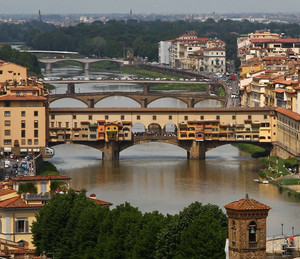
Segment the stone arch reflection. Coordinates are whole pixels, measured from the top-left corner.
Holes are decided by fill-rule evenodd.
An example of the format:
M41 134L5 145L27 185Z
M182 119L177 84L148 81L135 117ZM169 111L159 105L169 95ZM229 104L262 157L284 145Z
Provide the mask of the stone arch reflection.
M134 100L128 97L120 96L111 96L102 99L95 104L95 108L122 108L126 107L131 108L139 108L142 106Z

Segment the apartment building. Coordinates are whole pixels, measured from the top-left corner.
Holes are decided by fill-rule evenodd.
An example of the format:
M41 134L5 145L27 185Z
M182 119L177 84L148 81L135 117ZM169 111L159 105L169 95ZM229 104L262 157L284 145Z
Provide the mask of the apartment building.
M40 153L44 154L46 147L48 123L48 115L47 117L48 110L47 97L46 99L47 92L41 83L32 79L27 79L27 68L13 64L8 64L12 72L10 78L6 76L0 79L4 81L1 82L0 89L2 95L0 95L0 128L0 150L1 154L7 154L11 153L19 155L25 155L28 153L38 154ZM22 75L18 78L25 78L18 82L14 75Z
M201 71L206 72L212 72L214 73L219 72L224 73L226 70L226 56L225 43L219 39L199 38L197 36L194 32L190 32L192 33L182 35L175 39L165 42L159 42L159 64L166 64L172 67L180 68L184 69ZM165 57L168 52L169 58Z
M26 85L27 83L27 70L28 68L9 62L6 62L2 60L0 60L0 81L1 83L5 83L13 85Z

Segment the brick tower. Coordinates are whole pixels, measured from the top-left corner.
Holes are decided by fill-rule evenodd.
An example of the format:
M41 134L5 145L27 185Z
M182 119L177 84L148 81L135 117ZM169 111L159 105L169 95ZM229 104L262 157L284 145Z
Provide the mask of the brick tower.
M271 209L270 207L250 198L246 195L245 199L238 200L224 206L226 210L228 217L228 226L229 248L229 258L231 259L235 258L240 259L249 259L266 258L266 219L268 215L268 211Z

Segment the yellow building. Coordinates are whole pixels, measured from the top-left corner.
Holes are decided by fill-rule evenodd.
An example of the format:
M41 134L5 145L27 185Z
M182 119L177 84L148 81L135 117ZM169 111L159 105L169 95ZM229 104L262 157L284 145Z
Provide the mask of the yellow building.
M35 81L27 80L27 68L11 63L5 65L2 64L3 71L3 77L0 73L0 82L2 82L2 86L1 90L3 94L0 97L0 105L1 109L0 124L1 129L0 134L0 150L1 154L7 154L11 153L19 155L23 154L32 153L38 154L40 153L44 154L46 149L47 134L48 128L48 110L47 97L46 99L47 92L44 88L42 83ZM19 83L15 84L14 78L15 74L20 77ZM11 76L9 80L8 74Z
M16 85L27 85L27 68L10 62L6 62L2 60L0 60L0 82L7 84Z

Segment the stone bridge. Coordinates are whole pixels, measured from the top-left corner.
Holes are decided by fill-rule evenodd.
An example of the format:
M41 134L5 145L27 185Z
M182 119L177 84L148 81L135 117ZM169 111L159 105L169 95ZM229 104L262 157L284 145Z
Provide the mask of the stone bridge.
M118 160L120 152L132 146L144 143L155 142L165 143L174 145L179 147L187 151L187 159L205 159L206 152L214 148L224 145L229 144L238 143L240 142L234 141L206 141L198 142L191 140L178 140L176 136L168 137L170 136L133 136L133 139L130 141L117 142L113 141L108 142L98 141L73 141L70 143L75 144L86 145L101 151L103 160ZM258 142L245 141L239 143L246 143L259 146L266 149L271 154L273 146L272 143L266 143ZM63 142L57 142L55 143L49 143L49 146L53 146L62 144L66 144Z
M102 61L107 61L119 63L121 65L125 64L124 63L124 59L117 59L111 58L113 59L107 58L51 58L47 59L43 58L45 59L38 59L38 61L46 66L46 72L48 73L51 71L52 65L59 62L68 61L74 61L79 63L83 65L84 71L89 71L90 67L90 64Z
M93 108L96 103L108 97L116 96L120 96L129 98L137 102L142 108L146 108L148 104L156 100L163 98L174 98L182 101L187 104L187 107L194 107L194 105L203 100L212 99L220 101L224 103L226 99L224 96L210 95L206 93L192 92L147 92L143 91L137 92L133 92L116 91L112 92L103 92L81 93L75 93L57 94L49 95L48 98L49 103L65 98L70 98L78 100L86 104L88 108Z

